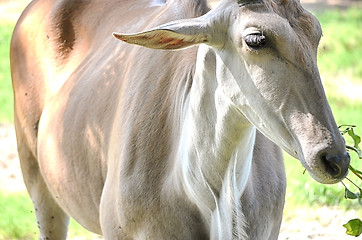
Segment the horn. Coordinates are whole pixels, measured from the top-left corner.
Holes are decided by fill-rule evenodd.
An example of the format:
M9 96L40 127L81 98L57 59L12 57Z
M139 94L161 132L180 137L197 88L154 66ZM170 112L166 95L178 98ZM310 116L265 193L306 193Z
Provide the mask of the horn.
M240 7L250 4L262 3L264 1L262 0L237 0L237 2L239 6Z

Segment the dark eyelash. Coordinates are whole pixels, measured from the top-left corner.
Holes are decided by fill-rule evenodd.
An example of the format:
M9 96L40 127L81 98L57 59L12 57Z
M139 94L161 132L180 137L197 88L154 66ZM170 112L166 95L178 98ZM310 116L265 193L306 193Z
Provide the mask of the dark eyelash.
M244 37L244 40L249 47L258 48L256 47L261 47L266 44L266 39L265 35L261 34L249 34Z

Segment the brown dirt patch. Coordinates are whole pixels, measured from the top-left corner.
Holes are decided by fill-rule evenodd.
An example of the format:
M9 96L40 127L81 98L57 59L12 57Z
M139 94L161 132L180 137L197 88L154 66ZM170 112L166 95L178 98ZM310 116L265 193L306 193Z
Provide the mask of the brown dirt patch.
M24 185L21 173L19 160L18 157L16 143L15 131L12 125L0 125L0 188L2 192L11 193L16 192L25 191L25 185Z

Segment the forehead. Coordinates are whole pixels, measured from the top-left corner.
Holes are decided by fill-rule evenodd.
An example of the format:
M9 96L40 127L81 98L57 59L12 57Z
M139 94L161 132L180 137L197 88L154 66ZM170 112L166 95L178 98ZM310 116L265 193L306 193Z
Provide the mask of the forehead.
M253 19L257 22L262 22L266 23L266 27L269 25L284 24L288 24L292 28L299 38L307 38L304 40L309 40L312 44L314 43L318 44L320 38L322 34L321 26L316 18L310 13L304 9L298 0L263 0L263 2L258 4L251 4L244 7L243 11L247 12L251 15L256 12L258 16ZM265 13L265 18L263 19L260 14ZM270 26L276 29L281 29L277 26Z
M314 33L321 36L321 28L319 23L317 19L310 13L304 9L298 0L269 0L270 7L279 15L287 20L291 26L293 28L297 30L302 31L307 35Z

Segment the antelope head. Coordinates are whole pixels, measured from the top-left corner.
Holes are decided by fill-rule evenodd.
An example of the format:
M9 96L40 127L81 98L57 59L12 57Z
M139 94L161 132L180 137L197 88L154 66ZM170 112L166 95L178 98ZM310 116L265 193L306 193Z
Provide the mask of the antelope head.
M349 165L349 156L346 151L344 140L339 131L324 92L317 65L317 49L322 33L320 24L315 17L302 8L298 0L222 0L216 7L201 17L176 21L137 34L126 34L114 33L115 37L126 42L156 49L180 49L194 45L201 44L213 50L221 63L216 65L216 71L219 82L225 95L249 122L261 132L291 155L298 158L314 179L322 183L336 183L346 176Z

